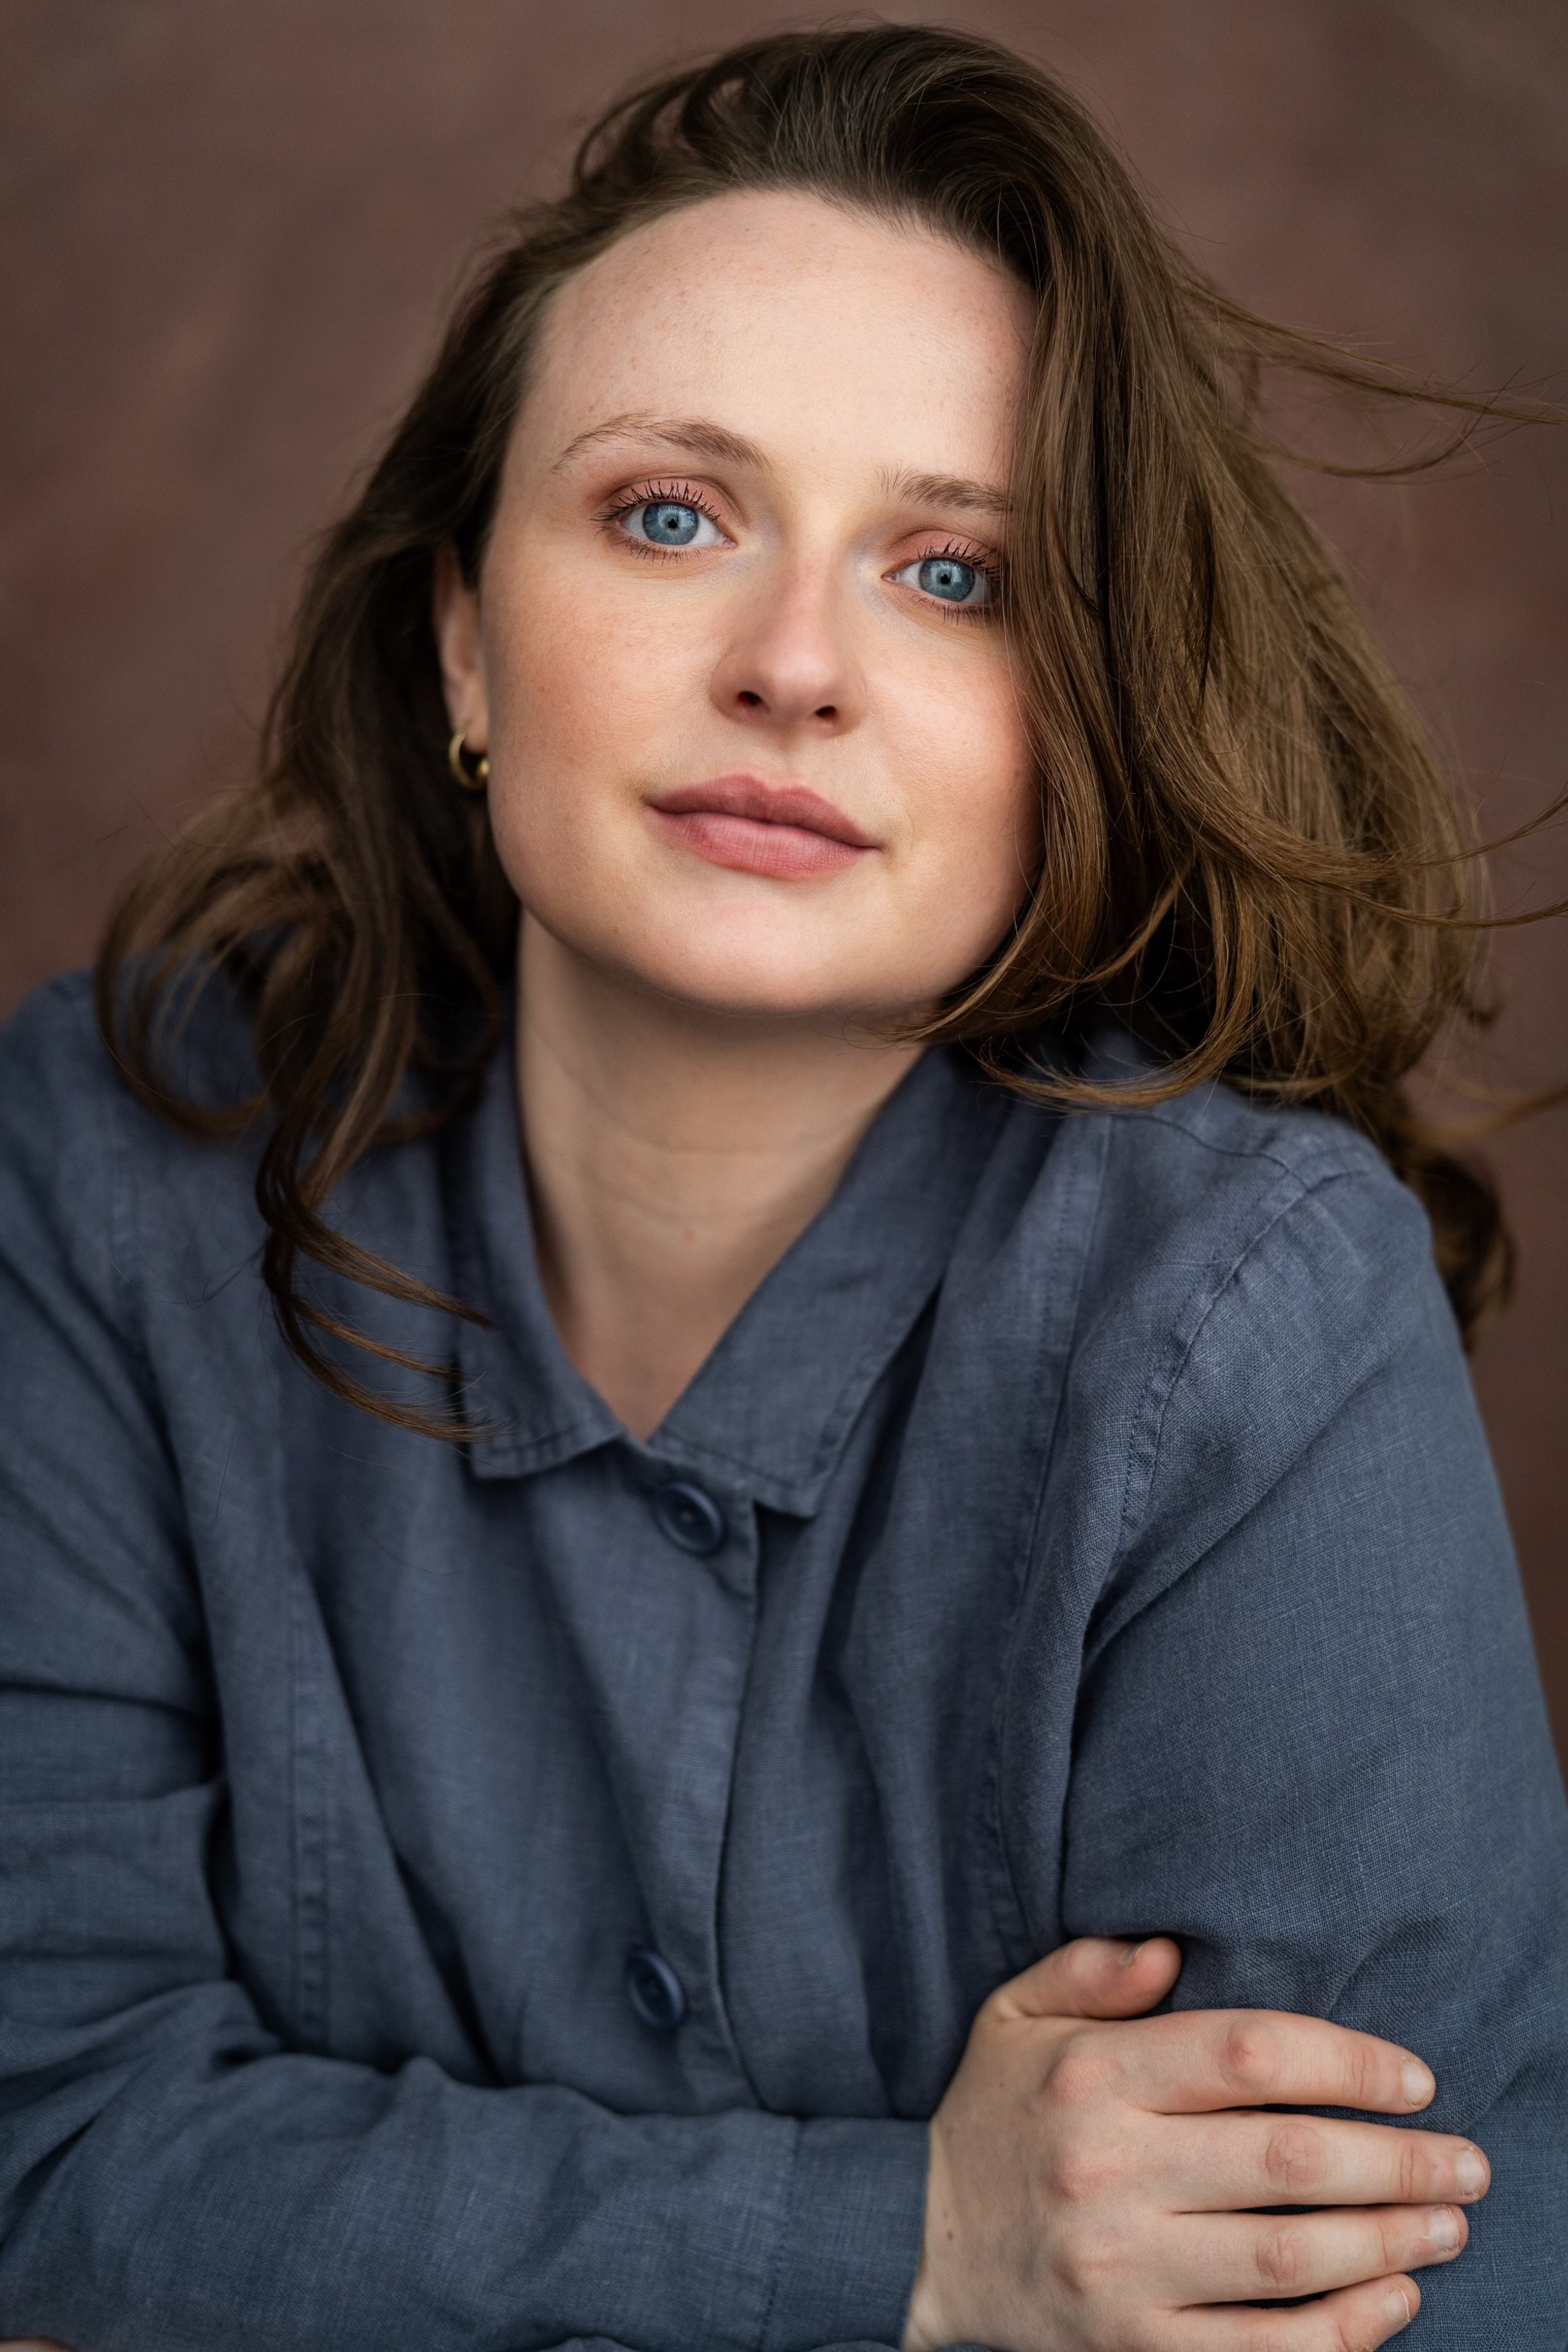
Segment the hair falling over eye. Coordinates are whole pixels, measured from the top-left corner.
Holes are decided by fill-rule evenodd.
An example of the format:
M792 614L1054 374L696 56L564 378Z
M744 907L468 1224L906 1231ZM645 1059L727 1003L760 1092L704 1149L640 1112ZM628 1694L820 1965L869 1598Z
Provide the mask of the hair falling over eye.
M1317 537L1282 485L1256 394L1272 370L1453 415L1453 446L1489 417L1528 417L1528 407L1434 388L1255 317L1221 293L1173 247L1086 109L1049 76L1003 47L963 32L888 25L765 37L630 92L583 141L565 194L522 214L460 303L435 362L362 490L324 542L301 600L254 784L210 811L138 878L110 929L100 966L100 1024L128 1084L158 1112L199 1133L233 1134L259 1118L266 1275L288 1342L331 1390L404 1426L461 1438L460 1416L385 1401L348 1368L354 1346L422 1370L313 1302L310 1269L347 1276L395 1299L468 1312L334 1232L322 1206L365 1150L452 1120L469 1104L500 1035L518 910L494 850L483 795L455 790L429 612L433 564L447 546L475 578L535 334L552 289L635 226L732 190L797 190L932 230L1005 267L1033 297L1037 318L1012 488L1005 595L952 619L1005 628L1041 774L1041 858L1012 932L925 1033L968 1047L1009 1086L1072 1107L1117 1103L1074 1076L1070 1042L1108 1009L1158 1050L1162 1067L1141 1101L1220 1077L1255 1096L1326 1106L1371 1137L1425 1202L1457 1315L1468 1333L1506 1292L1510 1254L1492 1189L1415 1112L1409 1075L1446 1028L1483 1024L1476 962L1486 924L1481 870L1462 806ZM221 972L253 1002L259 1093L222 1109L190 1102L170 1081L164 1044L193 987ZM629 486L619 515L656 500L710 511L689 481ZM921 558L977 567L976 550L934 544Z

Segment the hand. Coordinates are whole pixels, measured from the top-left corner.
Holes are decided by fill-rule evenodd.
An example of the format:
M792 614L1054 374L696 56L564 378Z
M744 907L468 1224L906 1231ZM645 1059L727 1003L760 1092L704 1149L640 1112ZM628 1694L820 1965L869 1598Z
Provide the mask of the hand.
M975 2342L1003 2352L1372 2352L1407 2325L1421 2301L1410 2269L1453 2258L1468 2235L1463 2207L1486 2194L1490 2168L1472 2143L1435 2133L1258 2111L1261 2105L1332 2105L1407 2116L1427 2105L1436 2084L1413 2053L1319 2020L1262 2011L1200 2011L1142 2017L1175 1982L1182 1956L1168 1937L1135 1947L1091 1937L1065 1946L996 1991L979 2011L965 2053L932 2121L924 2243L904 2338L904 2352ZM1245 2305L1305 2294L1321 2301L1268 2314ZM1255 2210L1283 2205L1329 2209L1285 2215Z

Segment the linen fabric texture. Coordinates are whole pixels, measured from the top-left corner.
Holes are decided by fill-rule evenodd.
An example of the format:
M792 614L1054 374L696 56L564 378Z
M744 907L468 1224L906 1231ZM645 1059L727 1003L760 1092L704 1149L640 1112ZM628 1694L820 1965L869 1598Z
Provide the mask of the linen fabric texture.
M154 1120L116 1082L79 978L36 994L0 1037L0 2330L55 2336L84 2352L516 2352L601 2341L646 2352L786 2352L899 2342L921 2243L928 2119L990 1990L1069 1936L1174 1934L1185 1953L1175 2004L1308 2011L1407 2042L1439 2079L1427 2123L1478 2137L1496 2179L1459 2261L1422 2274L1421 2352L1563 2352L1568 2301L1568 1830L1505 1523L1423 1213L1368 1145L1331 1118L1205 1089L1163 1107L1060 1118L982 1083L961 1056L928 1052L882 1112L828 1206L765 1280L655 1435L637 1444L564 1360L537 1283L509 1051L460 1124L367 1158L331 1204L343 1231L489 1318L480 1328L313 1276L318 1303L441 1363L483 1434L462 1449L389 1428L335 1402L287 1355L259 1279L253 1147L201 1145ZM186 1033L183 1082L216 1100L249 1082L247 1024L214 994ZM684 2021L656 2032L627 1999L631 1946L650 1948L679 1981ZM669 1480L700 1489L721 1530L702 1553L670 1534ZM1111 1034L1098 1067L1136 1076L1136 1055Z

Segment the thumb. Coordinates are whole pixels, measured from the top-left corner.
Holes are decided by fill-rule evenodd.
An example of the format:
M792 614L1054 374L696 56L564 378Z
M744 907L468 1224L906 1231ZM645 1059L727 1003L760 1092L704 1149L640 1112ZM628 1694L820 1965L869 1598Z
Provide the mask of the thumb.
M1138 2016L1156 2005L1172 1989L1184 1965L1180 1947L1167 1936L1133 1943L1111 1937L1082 1937L1063 1945L1001 1988L994 1999L1003 2015L1037 2018L1058 2017L1109 2020Z

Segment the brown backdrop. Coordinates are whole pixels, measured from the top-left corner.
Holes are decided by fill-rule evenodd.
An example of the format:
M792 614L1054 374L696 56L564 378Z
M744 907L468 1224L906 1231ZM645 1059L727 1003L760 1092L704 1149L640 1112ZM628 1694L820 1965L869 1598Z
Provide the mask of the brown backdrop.
M37 978L88 958L109 896L132 862L216 783L242 772L276 638L306 544L412 383L467 252L506 204L552 181L573 126L616 82L647 64L782 21L747 0L8 0L0 20L0 1012ZM1568 386L1568 16L1559 0L969 0L934 9L915 3L902 15L964 22L1007 38L1060 70L1098 110L1188 246L1227 288L1260 307L1462 379ZM1490 832L1518 824L1568 772L1568 434L1531 432L1425 486L1313 495L1406 677L1468 769ZM1522 1557L1560 1732L1568 1736L1568 1119L1553 1116L1492 1148L1523 1253L1521 1302L1479 1357L1478 1380ZM1511 933L1496 954L1501 1073L1537 1080L1568 1066L1568 925ZM1568 895L1568 831L1561 827L1498 861L1505 904Z

